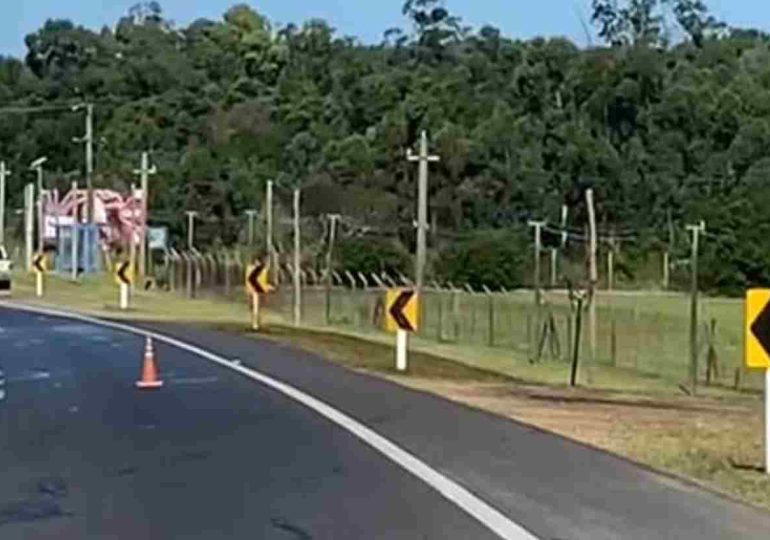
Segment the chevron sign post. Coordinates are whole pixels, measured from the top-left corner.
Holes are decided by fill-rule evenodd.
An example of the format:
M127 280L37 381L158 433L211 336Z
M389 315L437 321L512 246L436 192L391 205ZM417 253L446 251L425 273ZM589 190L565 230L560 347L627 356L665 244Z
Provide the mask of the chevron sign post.
M744 346L745 362L747 368L765 371L765 379L765 472L770 475L770 289L753 289L747 291L745 305L745 342Z
M415 289L391 289L386 294L386 316L385 320L386 330L396 333L396 367L398 371L403 372L407 370L408 334L416 332L418 328L419 314L419 295Z
M130 287L133 281L134 275L132 265L128 262L124 261L117 264L115 268L115 282L119 285L120 293L120 306L121 310L129 310L130 294Z

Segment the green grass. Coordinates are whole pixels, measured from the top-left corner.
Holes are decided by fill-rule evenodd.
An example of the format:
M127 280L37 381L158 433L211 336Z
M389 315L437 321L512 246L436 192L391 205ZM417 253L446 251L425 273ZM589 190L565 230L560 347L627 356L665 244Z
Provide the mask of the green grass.
M486 296L440 294L428 292L425 299L422 332L410 339L410 350L415 354L447 359L466 366L538 384L566 385L569 379L567 315L570 309L564 294L548 294L549 304L556 319L561 350L553 357L546 353L540 362L530 362L534 321L530 294L518 293L496 297L492 305ZM609 320L615 320L617 354L614 363L601 356L594 361L587 359L585 335L578 383L592 388L661 395L681 394L680 386L688 380L688 339L687 298L674 295L636 295L618 295L609 308L606 296L599 296L599 353L609 348ZM122 318L244 325L249 325L249 315L242 289L234 287L229 299L213 294L191 301L180 294L155 291L136 291L129 312L118 311L118 289L110 277L90 277L75 283L49 275L44 303L71 307L94 314ZM391 350L394 337L379 330L371 319L381 295L378 291L334 291L331 298L331 326L326 325L325 293L317 288L303 291L303 329L365 340L379 345L385 350ZM736 368L742 375L744 388L755 389L761 388L761 378L740 370L741 303L733 300L705 299L703 309L705 315L715 314L719 319L717 347L722 365L721 376L711 388L703 388L701 393L713 396L730 396ZM291 319L291 291L285 288L263 300L266 327L289 327ZM32 276L19 275L15 282L15 296L34 302ZM495 310L490 322L490 307Z

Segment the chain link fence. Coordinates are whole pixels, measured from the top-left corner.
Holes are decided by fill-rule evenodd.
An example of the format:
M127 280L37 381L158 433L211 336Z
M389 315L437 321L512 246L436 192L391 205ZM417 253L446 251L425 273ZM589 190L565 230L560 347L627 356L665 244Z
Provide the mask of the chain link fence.
M512 374L522 371L554 368L559 373L568 370L576 345L580 347L581 383L612 387L616 382L629 378L659 386L687 389L689 385L689 297L680 294L623 292L597 294L597 338L595 350L591 343L585 315L579 340L575 334L576 308L567 291L543 291L540 307L535 304L533 291L474 291L471 287L433 284L423 291L421 302L421 324L417 339L426 346L434 345L479 365ZM389 287L412 285L404 276L333 272L328 281L322 271L302 269L301 308L302 324L313 327L331 327L358 333L381 334L385 315L384 292ZM244 276L251 256L243 251L225 250L207 253L171 251L153 267L158 288L192 298L206 297L247 304L248 299L244 287ZM742 370L742 304L739 300L706 298L702 300L699 332L699 380L704 384L743 388L760 388L761 382ZM279 285L274 292L263 299L263 306L271 315L288 324L293 322L294 291L291 282L291 265L285 265L273 270L273 281Z

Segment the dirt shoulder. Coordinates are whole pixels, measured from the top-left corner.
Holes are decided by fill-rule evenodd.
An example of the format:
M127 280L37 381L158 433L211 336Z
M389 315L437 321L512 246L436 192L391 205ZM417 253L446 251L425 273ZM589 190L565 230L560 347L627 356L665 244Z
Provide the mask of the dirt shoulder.
M627 458L639 463L695 482L729 496L770 510L770 477L763 472L763 420L762 401L759 395L736 393L729 397L712 397L664 396L529 384L421 353L413 354L411 372L403 376L393 372L393 348L345 336L287 329L273 329L266 337L305 349L339 364L385 378L417 390L429 392L460 403L535 426Z

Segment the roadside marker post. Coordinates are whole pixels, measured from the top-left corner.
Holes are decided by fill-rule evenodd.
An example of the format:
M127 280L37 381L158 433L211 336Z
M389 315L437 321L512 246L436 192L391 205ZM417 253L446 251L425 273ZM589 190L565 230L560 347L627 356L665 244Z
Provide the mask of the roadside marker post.
M43 253L39 253L34 256L33 263L33 269L36 275L36 293L37 297L43 297L44 293L44 279L47 269L46 258Z
M408 368L408 334L418 331L419 319L419 295L415 289L392 289L386 292L386 313L385 322L386 330L396 334L396 370L404 373Z
M115 277L116 282L119 286L119 294L120 310L128 310L130 303L130 288L133 281L133 267L128 261L122 261L116 266Z
M753 289L747 291L745 306L745 343L744 350L746 367L750 369L760 369L765 371L765 387L764 391L765 407L765 432L764 437L765 459L765 472L770 476L770 289Z
M251 317L252 329L257 332L260 328L260 295L266 294L270 292L272 288L269 283L269 265L261 262L257 262L247 267L245 274L245 282L246 288L251 297Z

